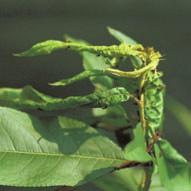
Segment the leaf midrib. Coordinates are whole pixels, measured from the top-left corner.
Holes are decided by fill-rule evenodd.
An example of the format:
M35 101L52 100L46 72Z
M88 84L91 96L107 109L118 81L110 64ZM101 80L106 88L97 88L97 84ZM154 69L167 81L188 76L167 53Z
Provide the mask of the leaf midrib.
M35 152L31 153L22 151L0 151L0 153L10 153L14 154L14 153L18 154L31 155L48 156L55 157L64 157L73 158L88 159L86 160L90 159L105 160L121 161L122 162L126 161L125 157L124 159L120 158L116 158L104 157L106 158L102 157L91 156L81 155L76 155L72 154L70 155L60 154L52 153L48 153L44 152L46 153Z

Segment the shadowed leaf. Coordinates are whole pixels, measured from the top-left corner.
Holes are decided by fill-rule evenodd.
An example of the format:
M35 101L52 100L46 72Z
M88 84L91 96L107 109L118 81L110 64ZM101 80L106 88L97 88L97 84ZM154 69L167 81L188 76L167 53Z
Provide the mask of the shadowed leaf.
M190 191L191 185L191 164L184 159L184 157L179 154L170 144L170 143L165 140L160 140L156 146L155 147L156 152L157 156L157 160L161 182L165 187L168 191L181 191L179 190L186 191Z
M167 102L166 102L168 110L173 114L178 121L187 132L191 135L191 111L184 105L179 102L173 98L172 97L168 97Z

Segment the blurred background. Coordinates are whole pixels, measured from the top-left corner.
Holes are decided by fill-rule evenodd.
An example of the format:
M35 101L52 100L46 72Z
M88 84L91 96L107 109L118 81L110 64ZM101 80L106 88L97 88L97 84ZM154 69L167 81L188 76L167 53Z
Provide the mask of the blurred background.
M161 0L159 1L149 0L85 0L5 0L0 0L0 87L22 87L29 84L41 91L51 95L64 97L70 95L81 95L90 91L91 87L89 83L85 81L75 84L65 88L57 88L49 87L46 83L55 81L59 79L66 78L82 70L81 58L75 53L65 51L61 51L48 56L44 56L32 58L19 58L11 56L13 53L22 51L28 48L33 44L43 40L52 39L62 40L65 33L69 34L75 37L84 39L94 44L112 44L117 42L107 32L106 27L110 26L122 31L146 46L153 46L161 52L165 58L161 63L161 70L164 71L164 80L167 85L167 94L171 95L191 109L191 66L190 62L191 50L191 27L190 23L191 15L191 0ZM187 159L191 159L191 154L190 150L191 138L170 113L166 112L165 124L165 135L170 141Z

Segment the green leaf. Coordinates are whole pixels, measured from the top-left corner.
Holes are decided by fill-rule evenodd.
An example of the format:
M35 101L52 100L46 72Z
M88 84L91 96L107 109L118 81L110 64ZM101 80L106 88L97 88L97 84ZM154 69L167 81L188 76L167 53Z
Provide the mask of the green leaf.
M105 70L108 66L105 62L105 59L101 56L98 57L94 54L87 52L83 52L82 54L83 62L83 66L85 70L101 70L101 71ZM98 76L100 77L94 76L90 77L90 79L93 85L95 86L96 90L102 90L111 89L113 85L113 81L112 78L106 75L102 76Z
M48 41L41 42L31 47L32 48L28 50L18 54L13 54L16 56L21 56L21 57L25 56L29 57L41 55L46 55L52 53L52 52L66 47L66 46L62 41L52 40L46 40Z
M104 108L94 108L93 111L94 118L98 119L100 123L96 125L100 127L107 126L111 127L112 126L119 127L128 125L127 114L124 108L120 105L114 105L116 106L111 106L107 108L103 109ZM99 56L96 55L88 52L82 52L81 54L83 62L83 66L86 71L103 71L107 68L108 68L107 60L103 57L101 55ZM92 83L95 87L95 91L102 90L107 90L112 88L113 86L113 81L114 81L111 77L104 75L100 75L102 76L90 76L89 78ZM77 42L82 44L89 45L89 43L83 41L72 37L67 35L66 38L67 41Z
M133 45L139 44L136 41L123 33L117 30L110 27L108 27L108 30L111 35L116 38L119 42L128 44ZM132 64L135 68L140 68L143 64L140 58L136 56L131 56L129 57Z
M125 162L126 160L120 148L107 138L102 136L94 129L82 122L61 116L54 118L37 119L37 118L22 112L8 108L0 107L0 184L3 185L19 186L36 187L47 186L64 185L73 186L85 183L102 175L110 172L113 168L118 166Z
M155 149L157 156L157 160L160 178L162 183L165 187L167 190L172 191L190 191L191 185L191 164L184 159L171 145L170 143L165 140L160 140L156 146L155 145Z
M82 57L83 62L83 66L86 71L95 71L93 70L100 71L104 71L108 66L107 62L106 64L106 59L100 55L101 56L98 56L94 54L90 53L86 51L82 52L80 54ZM97 76L89 76L89 78L93 85L95 86L96 90L102 90L111 89L113 86L113 82L112 78L106 75L102 75L104 76L95 77ZM66 40L69 41L76 43L80 43L84 45L90 45L89 43L82 40L77 39L70 36L66 35Z
M49 85L54 86L64 86L74 83L78 81L83 80L87 78L89 78L93 76L99 76L99 77L104 74L104 71L98 70L88 70L84 71L70 78L57 81L58 82L49 83Z
M144 170L140 168L131 168L127 169L124 169L116 172L110 175L107 175L101 178L100 178L93 182L96 186L104 191L141 191L141 187L142 181L144 178Z
M146 83L144 89L145 95L144 93L145 105L145 117L148 123L148 126L154 130L154 131L159 130L161 130L163 119L164 101L165 87L161 79L160 78L160 74L158 73L154 73L150 72L149 74L149 78L151 78Z
M129 44L133 45L138 44L136 41L123 33L113 28L109 27L107 28L109 32L112 36L113 36L119 41L123 43Z
M179 102L175 99L171 97L168 96L167 102L166 102L168 110L173 114L178 121L187 132L191 135L191 112L186 106Z
M149 190L150 191L167 191L167 189L162 186L159 175L160 174L156 173L152 175L151 184Z
M100 122L96 125L99 127L106 127L110 129L115 129L119 127L124 127L129 125L129 118L128 118L126 110L120 105L114 105L116 106L111 106L107 108L103 109L104 108L93 108L92 112L95 119Z
M62 49L68 49L79 52L85 52L83 51L89 52L94 54L98 54L104 57L111 58L125 56L135 56L142 55L142 51L144 50L143 46L139 44L135 45L131 45L123 44L119 45L103 46L97 46L87 45L83 43L79 42L65 42L54 40L46 40L48 41L41 42L34 45L28 50L25 51L21 53L15 54L13 55L18 56L23 56L28 57L49 54L57 50Z
M115 105L126 101L129 100L130 96L128 92L125 88L120 87L114 88L110 90L104 91L98 91L94 93L84 96L72 96L65 98L55 98L41 93L34 89L30 86L27 86L22 89L4 88L0 88L0 105L12 107L20 109L40 109L48 111L55 110L61 110L74 107L86 105L91 105L95 107L107 107L111 105Z
M99 178L92 182L96 185L96 186L104 191L139 191L143 190L141 187L142 184L145 177L145 173L144 168L139 168L138 167L134 168L124 169L105 176L101 178ZM160 179L158 174L154 174L152 177L152 181L150 186L149 191L167 191L161 184Z
M151 156L147 153L147 151L145 139L143 129L140 122L134 130L134 139L129 143L127 145L124 151L125 153L125 155L128 160L144 162L147 162L152 160Z

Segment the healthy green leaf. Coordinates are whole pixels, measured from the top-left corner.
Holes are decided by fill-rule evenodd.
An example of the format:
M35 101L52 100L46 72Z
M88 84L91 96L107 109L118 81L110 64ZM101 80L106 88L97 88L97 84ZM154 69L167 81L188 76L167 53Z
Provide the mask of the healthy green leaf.
M151 184L149 190L150 191L167 191L167 189L166 188L162 186L159 175L158 176L158 172L156 175L156 173L152 175Z
M88 52L84 52L80 55L82 55L83 62L83 66L85 70L101 70L101 71L105 70L108 66L105 62L105 59L101 56L98 57L94 54ZM100 77L94 76L90 77L90 79L93 85L95 86L96 90L104 90L111 89L113 85L113 81L111 77L105 75L103 76L98 76Z
M143 190L141 187L143 183L145 176L145 172L143 168L135 167L137 168L133 168L125 169L112 173L114 174L107 175L101 178L99 178L92 182L96 185L96 186L104 191L139 191ZM150 186L149 191L167 191L161 184L158 174L154 174L156 175L152 176L152 181Z
M86 105L91 105L95 107L102 107L104 108L109 106L112 105L118 104L126 101L129 100L130 96L128 92L125 88L120 87L105 91L98 91L94 93L84 96L71 96L63 99L61 98L55 98L41 93L34 89L30 86L27 86L22 89L4 88L0 88L0 105L12 107L20 109L40 109L48 111L55 110L61 110L74 107Z
M184 159L170 144L170 143L165 140L160 140L155 147L155 149L157 156L157 160L160 178L162 183L165 187L167 190L172 191L190 191L191 185L191 164Z
M126 160L120 148L107 138L102 136L94 129L84 123L73 119L60 116L56 118L42 119L40 120L30 115L10 108L0 107L0 184L3 185L22 186L33 187L64 185L73 186L78 184L82 184L111 171L111 170L126 161Z
M128 160L132 160L144 162L147 162L152 160L151 156L149 155L147 151L145 139L143 129L140 122L134 130L134 139L129 143L127 145L124 151L126 156Z
M119 41L123 43L129 44L133 45L138 44L135 40L121 32L113 28L109 27L108 28L109 33L113 36Z
M144 178L144 170L140 168L130 168L128 169L124 169L116 172L110 175L106 175L105 177L100 178L93 182L96 186L96 187L100 188L104 191L141 191L141 185Z
M187 132L191 135L191 111L184 105L173 98L172 97L168 97L167 102L166 102L168 110L173 114L178 121Z
M95 119L98 119L96 120L100 122L96 124L99 127L106 127L113 130L119 127L125 127L129 125L129 119L126 111L125 108L120 105L114 105L116 106L111 106L107 108L103 109L104 108L93 108L92 112Z

